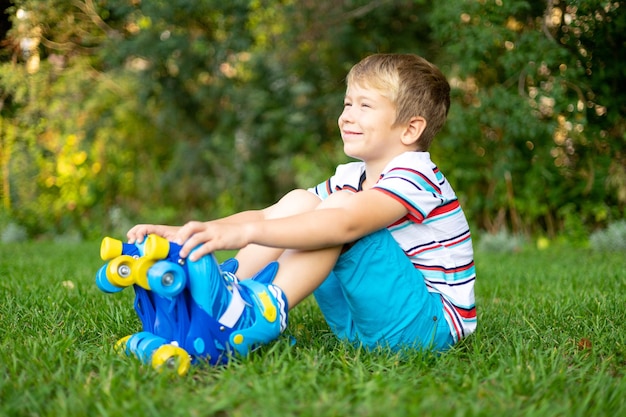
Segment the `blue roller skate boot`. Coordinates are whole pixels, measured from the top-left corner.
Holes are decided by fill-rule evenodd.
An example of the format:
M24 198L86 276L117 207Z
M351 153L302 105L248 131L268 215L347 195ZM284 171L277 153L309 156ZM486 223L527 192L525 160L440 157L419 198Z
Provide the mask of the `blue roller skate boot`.
M275 340L287 326L287 316L288 308L286 298L280 289L271 284L279 267L277 262L271 263L251 279L239 281L232 272L226 272L220 269L213 255L207 255L196 261L187 263L189 278L189 291L191 299L191 321L184 347L193 357L203 358L213 365L224 364L234 355L245 356L257 347ZM232 262L224 266L232 268Z
M152 291L167 297L182 295L188 310L189 323L176 319L178 332L174 336L176 344L184 348L191 356L193 361L204 360L214 365L227 363L230 356L234 354L244 355L259 345L267 343L277 338L287 325L287 301L280 289L271 284L278 269L278 262L271 263L250 280L239 281L234 274L238 266L236 260L230 259L219 266L213 254L206 255L196 261L190 261L180 258L179 253L181 246L154 235L150 235L145 239L145 258L161 260L149 268L147 282ZM179 268L177 264L183 267L179 272L173 272Z
M166 365L184 376L192 362L207 361L212 365L225 364L233 354L245 355L254 348L275 339L286 328L287 304L281 290L271 284L278 267L277 263L271 264L250 280L239 282L234 274L238 266L236 260L231 259L219 266L213 255L208 255L195 262L189 262L179 257L180 246L154 235L149 235L141 245L131 245L109 238L103 240L101 248L101 258L109 262L97 272L96 283L103 292L114 293L132 285L135 291L135 310L142 323L143 331L120 339L116 345L117 350L134 356L158 369Z

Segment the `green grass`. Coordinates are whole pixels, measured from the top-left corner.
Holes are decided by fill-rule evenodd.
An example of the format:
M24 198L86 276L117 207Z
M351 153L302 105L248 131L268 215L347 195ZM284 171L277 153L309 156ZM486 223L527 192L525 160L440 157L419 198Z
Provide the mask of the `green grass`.
M158 373L134 359L117 355L111 348L118 338L139 331L139 322L132 309L132 290L110 295L99 292L94 283L95 272L101 265L97 243L59 244L42 242L0 246L0 415L49 416L288 416L613 416L626 415L626 260L625 253L602 254L567 248L551 248L545 251L528 250L517 254L477 254L478 279L476 293L479 311L479 329L473 336L439 358L410 352L401 356L383 352L365 352L342 345L329 332L314 302L307 302L292 311L290 332L298 341L293 347L286 338L222 369L198 367L182 378Z

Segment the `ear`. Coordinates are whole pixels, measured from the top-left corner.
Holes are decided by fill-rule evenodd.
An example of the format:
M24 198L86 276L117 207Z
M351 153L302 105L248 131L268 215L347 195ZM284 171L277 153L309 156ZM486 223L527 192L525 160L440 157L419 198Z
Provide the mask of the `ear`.
M416 116L411 119L407 125L401 139L403 144L407 146L412 146L416 144L421 136L426 127L427 123L425 119L420 116Z

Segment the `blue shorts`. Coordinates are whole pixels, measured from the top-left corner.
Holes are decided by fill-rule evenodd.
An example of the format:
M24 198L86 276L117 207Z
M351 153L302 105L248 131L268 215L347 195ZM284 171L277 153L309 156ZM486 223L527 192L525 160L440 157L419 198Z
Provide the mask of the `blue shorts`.
M444 351L454 343L449 327L443 315L443 306L440 295L428 291L421 273L413 265L387 229L383 229L360 239L348 250L340 256L333 270L314 294L322 312L331 329L339 338L367 348L388 347L394 350L412 348L423 350Z

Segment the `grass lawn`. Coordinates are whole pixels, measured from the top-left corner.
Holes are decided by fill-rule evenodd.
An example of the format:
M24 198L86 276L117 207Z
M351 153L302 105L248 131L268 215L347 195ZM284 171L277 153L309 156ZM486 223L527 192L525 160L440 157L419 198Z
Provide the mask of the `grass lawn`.
M112 347L118 338L141 330L132 307L132 289L116 294L100 293L94 282L95 273L103 263L99 258L99 243L63 243L42 242L13 245L0 244L0 415L5 416L288 416L612 416L626 416L626 253L593 253L582 249L552 248L543 251L529 250L516 254L476 254L478 277L476 289L480 330L440 358L411 352L402 356L384 352L366 352L341 345L328 330L314 302L307 301L292 312L289 331L298 341L293 347L285 338L221 369L196 366L183 378L157 373L133 358L117 356Z

